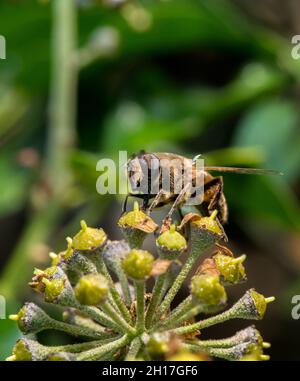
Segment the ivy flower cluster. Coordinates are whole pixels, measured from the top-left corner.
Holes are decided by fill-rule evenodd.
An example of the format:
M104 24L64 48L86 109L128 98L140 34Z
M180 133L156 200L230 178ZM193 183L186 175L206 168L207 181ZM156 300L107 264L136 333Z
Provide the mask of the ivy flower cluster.
M225 339L201 340L201 332L208 327L234 319L259 320L263 318L268 304L273 301L275 297L266 297L250 288L237 302L226 310L227 298L226 288L246 281L244 263L246 255L235 257L222 241L227 239L223 228L218 222L215 211L208 218L192 213L186 214L180 224L160 227L135 202L133 210L123 215L117 223L126 239L118 241L110 241L103 229L88 227L85 221L81 221L81 230L72 238L67 238L67 249L58 254L50 253L51 266L45 270L35 269L30 287L42 295L45 302L64 307L61 320L55 320L36 304L27 302L17 314L9 317L18 323L19 328L24 335L14 346L9 361L75 361L134 360L203 361L213 358L232 360L269 360L263 349L271 347L269 343L264 342L258 330L252 325ZM78 338L77 344L46 346L33 339L36 333L50 329L61 331ZM172 302L190 274L189 295L173 309ZM157 256L141 248L147 235L155 233ZM213 253L211 257L201 261L201 257L210 249ZM154 284L151 293L148 285ZM198 321L198 316L205 317Z

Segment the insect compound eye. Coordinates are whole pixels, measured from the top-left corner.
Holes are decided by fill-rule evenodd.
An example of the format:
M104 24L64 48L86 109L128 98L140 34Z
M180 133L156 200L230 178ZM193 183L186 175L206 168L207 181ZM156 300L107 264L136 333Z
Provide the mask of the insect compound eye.
M135 174L139 172L139 170L138 161L135 159L133 159L129 161L127 165L127 173L129 178L135 177L134 176Z
M134 176L135 172L131 170L129 170L128 173L128 177L131 178Z
M138 189L140 186L141 182L141 178L142 174L139 168L135 167L134 169L132 166L128 169L127 174L128 172L128 178L130 182L131 187L133 191Z
M130 184L132 191L136 191L140 192L144 194L148 194L150 173L151 175L150 169L151 161L149 161L151 157L148 153L148 155L144 154L144 155L137 156L129 161L127 167L127 173Z

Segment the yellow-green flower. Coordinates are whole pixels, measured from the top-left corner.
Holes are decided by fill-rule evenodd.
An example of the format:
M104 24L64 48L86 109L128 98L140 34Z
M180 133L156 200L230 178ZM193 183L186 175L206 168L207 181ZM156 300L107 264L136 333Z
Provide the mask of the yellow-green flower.
M170 229L165 231L161 234L159 236L156 241L157 248L159 253L160 257L164 259L175 259L181 255L185 251L187 247L187 243L185 238L180 233L176 231L175 225L171 225Z
M75 287L75 295L79 302L84 305L90 305L95 306L99 304L105 300L107 296L109 289L108 282L105 277L99 274L87 274L89 275L82 276L79 281Z
M80 223L81 225L81 229L73 238L72 246L74 250L84 251L93 250L102 246L103 246L106 241L107 237L107 236L103 229L93 228L87 226L86 222L83 219Z
M214 275L205 274L203 275L196 275L192 278L191 285L191 291L194 297L200 302L206 305L216 305L225 303L227 299L226 292L224 288L221 284L218 276Z
M127 256L123 261L123 267L127 274L134 279L139 280L145 279L146 277L150 276L154 263L154 258L148 251L133 249Z
M241 281L245 280L246 277L244 265L242 264L246 258L246 254L236 258L220 253L213 256L217 269L222 277L226 283L235 284Z

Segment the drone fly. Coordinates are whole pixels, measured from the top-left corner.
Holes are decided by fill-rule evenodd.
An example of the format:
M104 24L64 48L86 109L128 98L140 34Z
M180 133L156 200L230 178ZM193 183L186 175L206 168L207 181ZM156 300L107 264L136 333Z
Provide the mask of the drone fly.
M192 198L193 204L200 211L201 215L208 216L216 209L218 212L218 219L221 224L227 223L228 217L228 209L226 200L223 191L223 178L220 176L215 177L210 174L211 171L242 174L265 175L273 175L282 173L273 170L265 169L243 168L208 166L197 167L197 161L201 155L196 156L193 160L183 156L170 153L149 153L141 152L128 160L126 167L127 175L132 191L126 197L123 208L124 213L126 210L127 200L129 196L137 197L143 199L143 208L149 213L154 209L168 204L172 205L170 210L165 220L170 219L174 211L178 210ZM202 186L201 190L197 195L198 188L198 184ZM190 176L186 176L186 171Z

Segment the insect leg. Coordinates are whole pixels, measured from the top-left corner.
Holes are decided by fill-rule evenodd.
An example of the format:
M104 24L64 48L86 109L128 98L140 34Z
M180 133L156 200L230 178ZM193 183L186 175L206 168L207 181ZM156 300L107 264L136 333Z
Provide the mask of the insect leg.
M159 203L161 198L164 194L164 190L162 189L160 189L158 193L156 195L154 199L149 207L146 212L148 216L149 215L151 214L151 213L156 207Z
M149 203L150 195L146 194L145 194L143 198L143 210L144 210L146 211L149 205Z
M185 198L186 194L189 192L191 185L192 184L187 184L180 192L174 202L171 208L166 216L163 221L162 226L168 226L170 225L172 220L172 216L175 210L176 209L180 206Z
M223 181L222 177L216 177L205 184L205 190L204 199L206 202L208 214L211 214L216 208L218 211L218 218L222 225L227 221L228 217L228 209L226 200L223 191Z
M125 212L126 214L127 208L128 199L130 195L131 194L127 194L124 200L122 207L122 213L121 215L123 215Z

